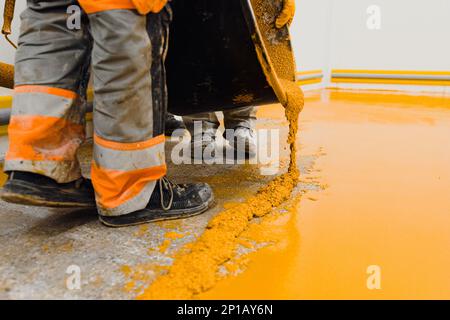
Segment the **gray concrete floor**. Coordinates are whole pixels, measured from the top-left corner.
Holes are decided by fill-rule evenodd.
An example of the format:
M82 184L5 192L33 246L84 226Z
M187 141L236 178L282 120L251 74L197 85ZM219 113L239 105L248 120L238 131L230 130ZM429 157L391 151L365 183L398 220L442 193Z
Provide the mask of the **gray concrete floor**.
M120 229L109 229L99 223L95 212L91 210L61 210L26 207L0 202L0 299L133 299L136 293L123 289L128 280L122 270L123 266L156 265L170 265L172 261L171 255L186 243L195 239L203 230L211 218L223 209L224 203L241 201L247 196L253 194L261 185L273 178L269 176L261 176L258 165L169 165L170 176L177 182L202 181L210 183L214 189L217 201L216 206L204 215L184 220L151 224L145 230L141 227L132 227ZM68 288L66 282L70 276L67 272L72 265L80 269L81 289L72 290ZM165 232L174 230L186 236L173 241L167 252L161 253L157 249L164 240ZM307 172L313 166L314 156L302 155L299 160L302 172ZM286 126L284 122L272 121L271 125L259 123L262 127L282 127L281 140L285 137ZM149 283L156 276L157 272L148 270ZM317 186L311 185L300 185L298 192ZM168 143L167 155L169 159L172 144ZM285 161L288 154L283 150Z

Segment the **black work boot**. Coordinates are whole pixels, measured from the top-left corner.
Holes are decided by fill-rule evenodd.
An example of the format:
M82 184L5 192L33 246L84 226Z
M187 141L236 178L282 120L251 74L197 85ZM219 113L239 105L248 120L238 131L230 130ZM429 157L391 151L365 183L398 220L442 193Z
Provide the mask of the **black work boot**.
M63 208L74 208L78 207L83 208L92 207L96 207L94 190L90 180L80 179L74 182L61 184L50 178L37 174L25 172L13 171L9 173L8 180L0 191L0 195L1 199L7 202L24 205Z
M168 113L166 117L165 124L165 136L172 136L172 135L174 131L179 129L184 130L186 129L186 127L183 121L181 120L176 119L174 115L169 113Z
M146 208L126 215L114 217L104 216L99 217L100 221L107 226L112 227L124 227L160 221L179 219L191 217L205 212L213 205L214 201L213 191L209 185L205 183L182 184L178 185L171 182L166 178L158 180L149 202Z

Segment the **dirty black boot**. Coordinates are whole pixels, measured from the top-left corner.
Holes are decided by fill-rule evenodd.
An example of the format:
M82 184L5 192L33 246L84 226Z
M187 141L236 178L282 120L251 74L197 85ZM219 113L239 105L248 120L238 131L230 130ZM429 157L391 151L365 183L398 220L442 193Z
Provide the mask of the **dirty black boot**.
M178 185L173 183L166 178L158 180L158 181L146 208L126 215L114 217L100 216L100 221L107 226L112 227L121 227L130 226L153 222L186 218L201 214L208 210L214 204L214 198L212 189L208 184L202 183L182 184Z
M61 184L47 177L37 174L25 172L14 171L9 173L9 177L3 188L0 191L0 195L1 199L7 202L24 205L63 208L74 208L79 207L83 208L96 206L94 189L90 181L84 179L80 179L74 182Z

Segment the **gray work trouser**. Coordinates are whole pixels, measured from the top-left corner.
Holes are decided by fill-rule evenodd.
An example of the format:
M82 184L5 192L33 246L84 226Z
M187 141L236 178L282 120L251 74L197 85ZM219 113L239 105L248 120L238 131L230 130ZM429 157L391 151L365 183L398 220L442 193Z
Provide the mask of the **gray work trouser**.
M256 107L243 107L245 108L232 109L223 111L224 119L224 123L225 129L235 129L238 127L244 127L250 129L254 129L254 123L256 119ZM194 122L201 122L203 131L213 130L217 130L219 128L220 124L216 114L213 112L202 113L186 116L182 116L187 128L192 135L194 132Z
M86 89L91 65L94 90L94 157L91 172L99 213L110 216L124 215L145 208L158 180L166 174L163 127L167 99L163 61L167 48L168 25L171 17L170 9L166 8L159 14L139 15L136 10L129 9L107 10L90 14L81 13L81 24L72 30L68 28L68 7L78 5L76 0L37 1L28 0L28 8L22 13L21 33L16 57L15 90L11 122L9 128L10 145L6 158L5 171L25 171L45 175L62 184L77 180L81 175L76 153L85 136Z

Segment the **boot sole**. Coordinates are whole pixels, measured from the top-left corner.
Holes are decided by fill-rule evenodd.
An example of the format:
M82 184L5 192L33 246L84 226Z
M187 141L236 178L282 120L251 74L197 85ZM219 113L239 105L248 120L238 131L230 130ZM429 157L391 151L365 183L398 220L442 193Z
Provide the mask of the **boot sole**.
M106 217L100 215L99 219L101 223L108 227L115 228L127 227L134 226L151 223L166 221L185 219L200 215L204 213L214 206L215 202L214 196L212 196L210 200L205 204L205 207L198 209L192 209L192 212L187 212L184 210L180 210L179 214L175 213L169 216L165 216L163 211L153 213L149 212L148 217L144 218L140 221L132 222L119 222L119 220L115 223L111 221ZM117 219L119 218L111 218L113 219Z
M13 184L7 183L0 192L0 198L6 202L20 205L24 205L40 207L61 208L92 208L96 207L95 202L90 203L86 203L70 201L60 200L62 201L55 200L51 200L39 195L40 194L46 193L40 189L42 187L23 182L16 182ZM47 189L47 193L54 195L58 190L51 191ZM14 189L19 189L20 192L13 190Z
M94 205L85 204L66 202L61 202L51 201L40 198L34 196L14 193L8 192L2 192L0 197L3 201L14 204L32 206L38 207L61 208L92 208L96 206Z

